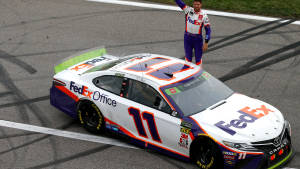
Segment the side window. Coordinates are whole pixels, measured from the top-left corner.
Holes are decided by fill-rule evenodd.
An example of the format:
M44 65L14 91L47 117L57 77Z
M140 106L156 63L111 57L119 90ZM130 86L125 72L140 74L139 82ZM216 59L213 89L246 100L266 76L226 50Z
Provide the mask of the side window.
M127 98L134 101L152 108L157 109L161 111L165 112L169 114L173 111L171 109L169 106L156 90L154 89L150 86L144 83L134 80L130 80L129 83L128 95Z
M117 95L120 95L121 90L122 86L123 78L121 77L109 75L104 75L106 76L101 76L94 79L93 81L94 85L100 88L113 93Z

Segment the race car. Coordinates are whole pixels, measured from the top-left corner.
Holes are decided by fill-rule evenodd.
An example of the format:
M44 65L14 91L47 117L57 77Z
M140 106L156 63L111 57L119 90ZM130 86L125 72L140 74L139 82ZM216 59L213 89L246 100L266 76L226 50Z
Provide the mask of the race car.
M152 149L182 160L194 162L199 168L208 169L226 169L241 168L245 169L264 168L277 168L293 157L293 150L291 142L291 126L284 118L280 111L268 103L234 92L230 88L207 72L200 66L172 57L155 54L136 54L123 57L118 57L107 54L105 48L95 48L78 54L63 61L54 68L55 73L52 86L50 90L50 100L52 105L74 118L79 120L82 126L92 133L99 133L110 131L125 136L133 143L142 147Z

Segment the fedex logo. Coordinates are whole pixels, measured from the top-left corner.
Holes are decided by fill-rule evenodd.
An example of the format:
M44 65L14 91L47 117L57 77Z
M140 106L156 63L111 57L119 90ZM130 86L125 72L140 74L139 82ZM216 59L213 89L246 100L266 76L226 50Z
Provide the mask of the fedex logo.
M102 56L102 57L97 58L89 61L85 62L85 64L89 64L92 65L98 62L100 62L104 60L108 61L112 59L107 58Z
M78 93L84 96L91 98L93 93L93 92L86 90L89 88L83 85L80 87L76 86L75 83L76 82L71 81L70 84L70 91L75 91L73 92Z
M246 128L248 123L252 123L254 122L260 118L265 116L269 114L269 112L275 112L265 107L267 106L263 105L259 108L254 109L250 109L249 107L246 107L238 111L241 114L238 119L231 120L229 123L223 122L225 121L220 121L214 125L226 132L232 135L235 135L236 133L237 132L232 129L236 128L241 129Z
M82 64L76 66L71 69L72 70L79 71L79 70L87 68L87 69L92 67L94 67L92 66L98 62L104 61L104 60L108 61L112 59L107 58L102 56L102 57L97 58L86 62Z
M201 23L197 20L192 20L190 16L189 15L188 20L189 22L196 25L201 25Z
M72 70L78 71L82 69L94 67L92 65L88 64L84 64L86 63L78 65L71 69Z

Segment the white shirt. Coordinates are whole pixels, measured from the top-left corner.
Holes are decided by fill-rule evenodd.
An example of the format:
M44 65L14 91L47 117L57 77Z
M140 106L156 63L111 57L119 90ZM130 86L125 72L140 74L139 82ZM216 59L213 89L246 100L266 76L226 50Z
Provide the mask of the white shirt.
M186 32L194 34L202 34L202 30L204 26L206 26L210 25L209 20L207 14L200 10L200 12L194 12L194 8L187 6L186 5L183 9L186 15Z

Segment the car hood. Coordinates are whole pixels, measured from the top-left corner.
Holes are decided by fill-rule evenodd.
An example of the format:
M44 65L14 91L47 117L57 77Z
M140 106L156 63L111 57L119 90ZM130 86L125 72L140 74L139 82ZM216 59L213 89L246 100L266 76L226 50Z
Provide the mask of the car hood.
M191 116L207 133L216 139L220 141L224 140L243 143L247 143L266 140L274 138L278 136L282 132L284 125L284 119L280 111L271 105L256 99L251 98L244 95L238 94L234 94L227 99L218 103L203 111Z

